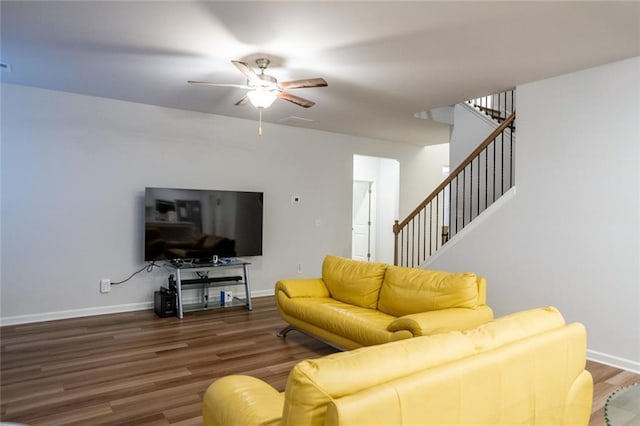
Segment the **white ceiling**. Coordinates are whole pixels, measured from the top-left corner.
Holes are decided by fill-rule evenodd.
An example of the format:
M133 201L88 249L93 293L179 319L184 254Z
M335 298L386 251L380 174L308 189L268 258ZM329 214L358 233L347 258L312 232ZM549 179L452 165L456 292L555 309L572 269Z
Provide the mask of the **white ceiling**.
M330 83L327 88L297 89L290 92L318 103L308 110L280 100L264 112L264 121L278 123L292 116L314 120L293 125L366 137L424 145L447 142L444 125L413 117L414 113L448 105L529 82L626 58L640 55L640 1L625 2L425 1L323 2L101 1L1 1L1 62L10 64L13 70L0 74L5 82L256 120L258 113L250 104L240 107L232 105L244 95L243 89L188 85L187 79L244 84L244 76L228 61L235 59L252 62L263 55L273 60L268 73L281 80L323 77Z

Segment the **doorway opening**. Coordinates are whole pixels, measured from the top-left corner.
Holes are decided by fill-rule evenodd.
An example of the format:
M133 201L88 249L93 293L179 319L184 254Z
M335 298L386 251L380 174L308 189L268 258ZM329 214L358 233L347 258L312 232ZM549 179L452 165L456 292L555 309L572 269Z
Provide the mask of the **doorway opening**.
M399 203L399 162L394 159L358 155L354 155L353 170L352 240L352 259L389 263L393 263L393 222L398 217Z

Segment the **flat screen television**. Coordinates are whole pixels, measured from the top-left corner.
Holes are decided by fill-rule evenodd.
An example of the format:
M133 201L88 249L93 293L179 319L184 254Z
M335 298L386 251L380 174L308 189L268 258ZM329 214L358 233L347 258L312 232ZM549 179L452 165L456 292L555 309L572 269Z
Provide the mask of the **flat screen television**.
M263 192L189 189L157 188L146 187L145 192L145 222L144 261L175 260L211 261L214 256L223 257L262 256L263 227Z

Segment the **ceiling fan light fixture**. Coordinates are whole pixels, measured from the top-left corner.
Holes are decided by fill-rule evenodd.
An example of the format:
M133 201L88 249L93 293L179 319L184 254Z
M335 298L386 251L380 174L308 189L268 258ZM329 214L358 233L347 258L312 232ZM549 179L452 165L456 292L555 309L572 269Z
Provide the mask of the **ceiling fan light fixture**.
M272 90L267 89L262 87L257 88L247 92L247 96L253 105L258 108L268 108L274 102L277 97L276 93Z

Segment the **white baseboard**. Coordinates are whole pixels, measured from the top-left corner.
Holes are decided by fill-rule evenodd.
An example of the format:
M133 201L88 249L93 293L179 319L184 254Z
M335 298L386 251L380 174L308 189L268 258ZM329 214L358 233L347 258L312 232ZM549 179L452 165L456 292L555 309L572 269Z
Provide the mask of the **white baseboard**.
M118 305L105 306L101 307L85 308L51 312L4 317L0 318L0 326L16 325L64 319L77 318L91 316L153 309L155 305L153 301L146 302ZM270 296L274 296L274 289L267 290L251 291L252 298L259 297Z
M114 305L101 307L85 308L61 311L42 313L22 315L0 318L0 325L4 326L56 320L82 317L99 315L116 313L129 312L141 310L153 309L153 302L142 302L138 303L119 305Z
M587 349L587 359L596 362L614 367L635 373L640 375L640 362L630 360L607 354L600 352Z
M273 289L267 289L269 290L265 290L253 291L251 292L252 296L252 298L259 297L274 296L275 294L275 290Z

